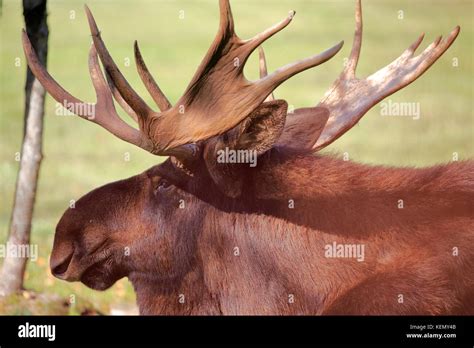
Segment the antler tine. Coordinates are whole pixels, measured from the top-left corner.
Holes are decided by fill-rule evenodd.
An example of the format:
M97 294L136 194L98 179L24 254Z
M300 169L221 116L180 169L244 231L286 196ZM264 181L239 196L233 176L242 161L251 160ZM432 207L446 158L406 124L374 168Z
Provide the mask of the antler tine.
M96 50L94 45L91 45L89 56L89 69L92 82L96 93L97 101L95 108L93 117L89 117L90 120L100 125L124 141L130 142L149 151L152 151L152 144L140 132L126 124L118 115L114 106L111 93L100 67Z
M105 72L107 83L108 81L109 88L114 98L125 112L138 124L138 116L133 109L129 106L115 86L110 76L107 72Z
M24 50L30 69L43 86L54 99L70 111L74 111L68 108L77 105L82 105L87 107L79 108L75 110L80 117L87 118L91 116L85 111L90 110L91 104L83 102L70 94L59 85L43 66L39 60L34 50L26 32L23 28L22 31L22 41Z
M138 42L135 40L134 46L135 58L136 62L137 70L141 79L155 102L158 106L161 111L165 111L171 108L171 104L158 85L152 76L147 67L144 61L138 46Z
M260 78L263 78L267 76L268 75L267 70L266 60L264 50L262 46L259 46L259 60L260 74ZM273 92L266 98L265 102L266 101L271 101L275 100Z
M265 41L289 25L294 17L296 13L294 10L291 10L287 17L286 17L278 23L258 34L252 38L244 41L243 42L246 47L247 53L249 55L259 46Z
M102 39L94 18L89 8L85 4L85 8L94 44L106 71L109 73L111 79L123 98L139 117L139 124L142 128L145 120L149 117L154 115L155 113L142 99L133 89L122 74L110 55Z
M266 61L265 54L263 48L264 47L259 46L259 66L260 78L263 78L267 76L268 75Z
M357 0L356 3L355 18L355 22L356 26L354 35L353 44L350 56L346 66L344 72L348 78L354 78L357 66L359 60L362 42L363 24L361 0Z
M221 37L230 34L235 34L234 27L234 22L229 0L220 0L219 2L220 16L220 21L218 35L216 36Z
M423 32L417 39L417 40L410 45L405 52L404 55L413 56L414 53L418 47L419 47L423 40L425 35Z
M459 34L460 26L455 27L447 38L442 41L440 36L432 43L418 56L414 56L416 49L420 46L425 34L420 35L398 58L388 65L364 79L356 78L355 72L359 57L362 41L362 12L360 0L356 0L356 27L353 46L348 63L342 74L333 84L318 106L327 108L330 112L330 117L321 135L312 149L317 150L324 148L345 133L363 117L369 109L386 97L406 86L418 78L436 62L451 45Z
M280 68L271 74L260 80L257 83L260 89L270 92L272 91L282 83L291 77L303 71L308 69L319 65L327 61L333 57L342 47L345 41L341 41L341 42L321 53L305 59L292 63L286 65Z

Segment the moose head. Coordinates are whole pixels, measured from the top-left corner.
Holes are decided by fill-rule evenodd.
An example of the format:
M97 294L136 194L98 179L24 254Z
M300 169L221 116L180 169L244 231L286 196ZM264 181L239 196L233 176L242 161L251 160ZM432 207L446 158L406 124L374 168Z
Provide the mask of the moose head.
M445 39L438 38L420 54L414 55L423 38L423 34L390 64L366 78L358 78L355 74L362 43L362 17L360 0L356 2L356 28L351 54L341 74L317 106L301 108L289 113L287 101L274 99L272 91L293 75L326 62L340 51L343 41L317 55L284 66L268 75L262 44L289 24L296 13L292 11L279 23L249 39L241 39L236 35L229 1L220 0L220 23L218 33L181 98L172 106L150 73L135 42L135 56L138 73L161 112L154 111L130 86L109 54L90 10L86 10L93 41L89 56L89 70L98 101L94 104L88 104L72 96L53 79L39 61L24 31L23 45L31 70L53 98L79 116L103 127L116 136L155 155L170 156L165 162L131 178L108 184L85 195L65 212L57 226L51 260L51 272L60 279L82 282L93 289L105 290L122 277L129 277L137 290L142 313L177 313L174 297L186 288L187 313L226 313L224 299L214 294L224 286L218 277L231 277L229 268L221 268L244 247L247 251L245 267L261 267L269 272L284 273L285 265L272 265L264 254L257 255L265 244L269 247L285 228L301 231L330 230L339 222L326 222L323 209L315 213L313 195L328 197L349 188L346 182L343 189L334 178L346 169L354 176L366 174L367 167L312 155L331 143L354 126L369 109L383 99L417 79L449 48L459 33L459 26ZM260 78L256 81L248 81L242 73L248 57L258 47L260 51ZM242 290L240 296L245 298L245 304L234 305L234 313L245 313L258 301L255 294ZM131 127L117 115L113 99L137 122L138 129ZM304 240L284 240L280 242L290 250L308 248ZM299 213L288 214L288 198L298 199ZM268 312L287 313L287 306L268 303ZM313 313L322 312L320 297L308 305ZM242 287L248 271L235 266L241 280L236 280ZM270 283L261 273L252 275L253 282ZM304 262L295 251L289 251L288 258ZM279 292L286 286L275 283L269 291ZM238 293L237 286L228 290L235 299ZM173 293L173 305L165 298ZM99 56L105 73L100 70ZM234 159L243 155L244 161Z

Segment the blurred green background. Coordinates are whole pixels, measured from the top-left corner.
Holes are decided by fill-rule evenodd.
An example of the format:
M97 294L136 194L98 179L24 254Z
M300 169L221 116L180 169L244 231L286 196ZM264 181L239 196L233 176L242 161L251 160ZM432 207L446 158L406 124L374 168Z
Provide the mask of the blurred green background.
M473 77L473 2L448 0L397 1L363 1L364 21L363 47L357 76L365 76L391 62L423 32L427 34L419 51L441 34L446 35L459 23L462 33L453 45L425 75L404 90L388 98L395 102L420 102L421 118L415 121L410 117L384 117L380 115L380 106L375 106L356 127L325 150L337 153L348 152L351 159L362 162L406 166L423 166L451 161L454 151L463 159L472 158L474 153ZM124 305L133 305L135 301L133 290L125 278L105 292L92 291L79 283L68 283L54 279L50 274L48 265L55 226L70 200L77 199L98 186L139 173L162 160L117 139L99 127L73 116L56 116L54 99L48 97L46 105L43 159L33 223L32 242L39 244L40 260L28 265L25 286L33 291L54 293L67 298L74 294L80 303L88 302L105 313ZM137 38L148 66L171 101L178 100L213 39L218 25L218 1L203 0L149 1L100 1L88 0L109 50L133 87L153 106L152 101L136 73L133 55L133 41ZM248 38L285 17L291 8L298 13L291 25L264 44L270 72L289 62L323 51L343 38L345 46L337 56L323 65L294 77L276 90L276 98L283 98L296 107L315 105L342 69L344 59L350 51L354 26L354 1L241 0L232 2L237 33L243 38ZM20 151L23 128L24 83L26 67L19 34L23 25L21 1L5 0L3 4L1 19L0 74L0 175L0 244L6 240L18 165L14 154ZM84 1L54 1L48 1L49 46L48 70L66 89L79 98L91 101L95 98L87 67L87 56L91 40L83 8ZM257 54L253 54L246 66L246 74L249 79L257 79ZM36 313L15 304L2 311L13 313ZM14 65L18 58L21 66Z

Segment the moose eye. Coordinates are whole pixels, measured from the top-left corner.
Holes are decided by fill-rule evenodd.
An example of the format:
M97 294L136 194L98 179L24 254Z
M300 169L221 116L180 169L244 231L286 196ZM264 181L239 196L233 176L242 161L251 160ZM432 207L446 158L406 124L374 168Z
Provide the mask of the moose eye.
M166 192L170 190L173 186L167 180L163 179L161 179L158 184L158 185L156 189L157 192Z

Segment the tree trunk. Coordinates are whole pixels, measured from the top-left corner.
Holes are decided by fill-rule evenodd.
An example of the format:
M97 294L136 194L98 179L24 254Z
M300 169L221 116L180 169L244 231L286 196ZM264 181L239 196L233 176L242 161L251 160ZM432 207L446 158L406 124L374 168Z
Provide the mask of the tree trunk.
M14 201L10 224L7 246L19 250L21 245L28 245L30 241L31 224L36 193L38 176L42 157L42 141L45 91L41 84L34 77L28 67L25 89L24 133L19 171L17 179ZM41 62L46 66L48 30L46 19L46 0L23 0L23 6L27 32ZM0 272L0 295L9 295L22 289L24 275L28 258L26 256L7 253Z

